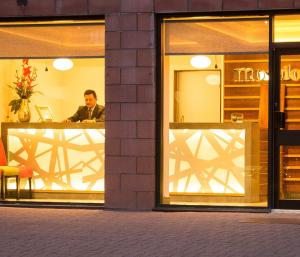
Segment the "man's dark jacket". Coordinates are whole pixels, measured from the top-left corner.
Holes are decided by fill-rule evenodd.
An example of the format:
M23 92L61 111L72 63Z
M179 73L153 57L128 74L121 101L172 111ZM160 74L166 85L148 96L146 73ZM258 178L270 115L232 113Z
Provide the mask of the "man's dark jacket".
M73 122L82 121L88 119L89 115L88 114L88 107L86 106L80 106L74 115L68 118L70 120ZM94 109L91 116L91 119L95 119L97 122L101 122L105 120L105 107L97 104Z

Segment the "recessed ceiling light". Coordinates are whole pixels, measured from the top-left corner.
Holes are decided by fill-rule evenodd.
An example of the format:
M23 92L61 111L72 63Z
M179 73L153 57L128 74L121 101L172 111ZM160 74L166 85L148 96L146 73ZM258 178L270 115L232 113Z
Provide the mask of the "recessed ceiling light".
M209 67L211 63L211 61L209 57L201 55L197 55L197 56L192 57L190 62L193 67L201 69Z
M71 59L65 58L58 58L53 61L53 67L58 70L63 71L69 70L72 69L73 65L73 63Z

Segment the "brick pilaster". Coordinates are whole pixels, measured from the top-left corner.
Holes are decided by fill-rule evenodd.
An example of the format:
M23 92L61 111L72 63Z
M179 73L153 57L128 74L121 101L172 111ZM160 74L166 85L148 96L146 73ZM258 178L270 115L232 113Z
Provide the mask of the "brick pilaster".
M154 73L155 59L154 24L153 1L124 0L121 6L122 12L110 14L106 16L106 99L107 116L106 125L105 197L105 208L120 209L151 210L154 206L155 178L155 78Z

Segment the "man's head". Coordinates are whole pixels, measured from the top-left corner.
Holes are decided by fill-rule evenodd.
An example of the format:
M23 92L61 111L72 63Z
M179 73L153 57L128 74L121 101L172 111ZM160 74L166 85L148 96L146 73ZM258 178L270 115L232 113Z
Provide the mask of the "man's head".
M96 104L97 100L97 96L95 91L89 89L84 92L85 103L88 108L93 108Z

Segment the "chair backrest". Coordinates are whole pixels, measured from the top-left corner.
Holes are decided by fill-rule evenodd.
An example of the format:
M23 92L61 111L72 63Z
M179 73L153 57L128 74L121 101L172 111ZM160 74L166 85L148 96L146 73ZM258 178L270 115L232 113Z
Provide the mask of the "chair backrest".
M6 166L7 164L7 160L6 155L3 144L1 137L0 139L0 166Z

